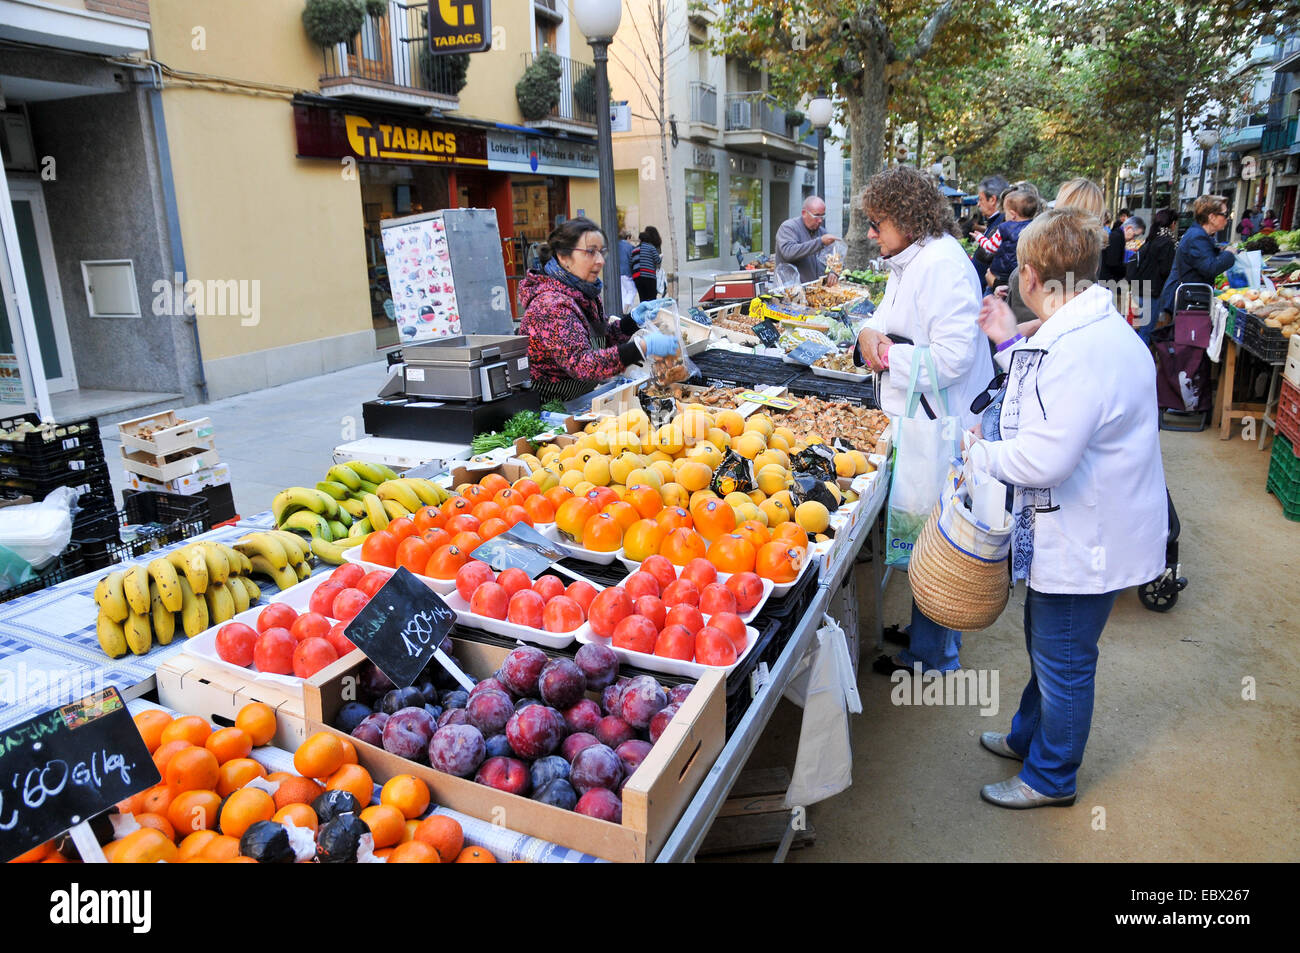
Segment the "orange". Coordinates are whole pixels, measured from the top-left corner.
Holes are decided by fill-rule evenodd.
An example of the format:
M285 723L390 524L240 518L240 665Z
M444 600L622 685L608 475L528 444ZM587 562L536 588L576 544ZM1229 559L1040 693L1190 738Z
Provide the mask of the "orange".
M205 748L191 747L177 753L168 763L165 777L169 788L175 793L191 790L204 789L215 789L219 779L219 766L215 756Z
M664 508L654 517L657 523L668 530L679 528L692 528L694 524L692 515L684 508L680 506Z
M493 497L492 503L503 510L511 506L522 506L525 500L524 496L512 488L507 488L496 493Z
M524 498L523 508L534 524L554 522L555 516L555 508L553 504L539 493L531 495Z
M318 828L318 819L316 813L308 804L300 803L287 804L278 810L271 819L278 823L284 824L290 820L297 827L310 829L315 832Z
M421 535L432 529L440 528L444 525L447 518L436 506L430 505L422 508L414 515L413 520L417 534Z
M403 843L413 840L415 832L420 822L418 820L408 819L404 825L404 832L402 840Z
M217 862L229 861L239 856L239 839L225 834L221 834L207 842L199 851L198 856L206 860Z
M143 812L166 814L173 799L173 793L164 782L145 791L139 805Z
M356 749L353 743L349 738L343 737L340 741L344 749L344 764L358 764L358 757Z
M483 540L481 536L476 532L468 531L464 531L456 534L452 539L452 545L466 554L468 560L470 554L482 544Z
M779 524L771 532L772 541L784 540L797 547L806 548L808 544L807 532L794 521Z
M761 577L770 579L777 583L793 582L797 577L803 561L803 551L791 545L788 541L775 540L763 546L758 552L754 571Z
M170 760L177 752L193 746L190 742L183 740L174 740L161 744L153 753L153 760L161 775L165 777L166 767Z
M400 810L406 820L419 818L429 806L431 796L427 784L421 779L409 774L399 774L388 780L382 787L380 794L380 800L382 804L394 806Z
M463 849L456 859L456 863L495 863L497 862L494 856L484 848L480 847L471 846Z
M496 518L491 518L483 522L479 529L478 534L485 542L496 537L507 531L511 527L504 519Z
M347 790L355 796L360 804L365 805L369 804L373 797L374 785L371 775L366 769L358 765L345 763L335 772L328 777L326 784L327 790Z
M501 475L497 473L491 473L480 479L479 486L486 490L490 495L494 496L502 491L510 488L509 482Z
M144 799L145 791L141 791L120 802L116 805L117 809L120 814L138 814L144 812Z
M268 744L274 736L276 731L275 711L269 706L260 702L252 702L240 709L235 721L235 727L245 731L250 737L254 746L262 746Z
M437 863L441 862L438 852L432 847L418 840L414 840L398 844L387 857L387 863Z
M273 798L278 809L294 803L311 804L324 790L323 786L314 780L298 776L291 776L281 779Z
M175 860L178 850L175 844L162 832L154 828L145 827L130 834L116 842L113 858L113 863L152 863Z
M642 518L652 519L663 509L664 503L660 490L648 485L640 484L628 488L625 500L636 509Z
M183 862L199 857L202 851L211 841L220 836L216 831L205 829L191 833L184 837L178 846L177 862Z
M614 552L622 546L623 528L615 517L607 512L601 512L591 517L584 526L582 534L582 546L594 552Z
M167 818L177 832L183 834L203 830L211 830L216 828L222 801L221 797L217 792L210 790L192 790L178 794L170 803L167 809Z
M716 539L707 551L707 559L721 572L731 574L753 571L757 555L755 547L748 539L736 534L727 534Z
M253 745L252 740L248 733L242 729L235 727L220 728L211 734L205 742L205 747L214 754L219 764L223 764L234 759L246 759L251 752Z
M737 522L734 509L723 500L708 499L695 506L691 512L695 528L710 544L722 536L731 533L736 527Z
M374 842L374 846L378 848L392 846L402 843L405 832L405 819L399 808L386 804L368 806L361 811L360 818L370 829Z
M414 839L423 842L436 849L441 858L446 862L453 862L463 849L463 831L460 824L455 819L445 815L434 814L419 822L414 834Z
M578 542L582 540L584 528L589 520L599 513L599 508L595 502L588 498L575 496L563 502L556 510L555 523L560 532L571 541Z
M450 580L455 578L458 571L463 565L469 561L469 555L453 544L449 543L435 550L426 566L424 575L441 580Z
M644 518L639 520L626 530L623 539L623 548L627 558L639 562L658 552L664 536L667 535L667 529L651 519Z
M739 524L735 531L735 535L740 536L749 541L756 551L772 539L771 533L763 523L757 520L747 520Z
M137 823L142 827L148 827L158 830L167 836L169 840L175 841L175 832L173 826L166 817L159 814L145 812L134 816Z
M149 752L153 754L162 742L161 737L162 733L173 720L167 713L159 710L146 710L134 716L133 720L143 739Z
M71 862L61 854L57 852L54 852L49 855L39 862L43 864L68 863Z
M556 511L568 499L575 495L571 488L558 486L546 491L542 494Z
M260 763L250 758L236 758L225 762L220 767L216 790L219 795L225 797L242 787L255 778L265 776L265 770Z
M624 532L641 518L640 513L632 504L624 501L619 501L608 504L601 511L610 515L617 521Z
M182 740L197 746L203 746L213 730L206 720L198 716L182 716L174 720L162 729L159 737L161 745L176 740Z
M42 861L53 852L54 844L54 840L49 840L12 859L7 863L33 863Z
M227 799L221 808L220 817L220 827L223 834L237 838L241 837L248 828L258 821L271 820L275 812L274 801L268 793L257 788L246 788L235 792Z
M266 775L266 780L275 783L281 782L287 779L292 778L299 777L299 776L290 772L278 771L276 772L272 772Z
M706 545L703 537L692 529L680 527L668 533L661 542L659 554L664 556L675 565L684 566L695 558L700 558L706 556Z
M512 485L512 489L525 499L530 498L541 493L540 486L534 481L528 478L521 478Z
M467 513L472 514L473 507L478 503L486 501L491 498L477 494L477 499L472 500L465 496L452 496L442 506L442 512L448 518Z
M302 776L312 778L324 778L334 774L345 762L346 752L338 736L327 732L316 732L308 737L297 749L294 755L294 767Z

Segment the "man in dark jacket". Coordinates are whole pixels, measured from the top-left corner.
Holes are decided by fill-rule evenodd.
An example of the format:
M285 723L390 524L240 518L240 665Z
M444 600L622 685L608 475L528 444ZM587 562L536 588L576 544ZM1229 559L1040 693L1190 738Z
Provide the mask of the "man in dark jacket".
M982 233L978 227L972 229L971 237L976 240L976 249L971 258L977 273L980 277L980 285L984 286L984 276L996 251L996 247L989 249L985 247L997 232L998 227L1006 219L1000 208L1001 195L1010 187L1007 181L1002 175L994 175L985 178L980 182L977 193L977 207L986 220Z
M1100 278L1104 281L1121 280L1125 278L1125 254L1126 237L1124 233L1124 225L1130 216L1130 212L1127 208L1119 209L1116 222L1111 228L1107 245L1103 251Z
M1126 277L1130 284L1131 299L1138 317L1134 328L1145 343L1150 343L1150 336L1156 325L1155 301L1163 289L1172 268L1177 249L1173 231L1177 215L1171 208L1157 210L1153 217L1151 234L1126 264Z
M1157 314L1174 314L1176 290L1180 284L1196 283L1212 285L1216 277L1235 264L1235 253L1229 249L1220 250L1212 236L1225 228L1229 219L1225 199L1221 196L1203 195L1194 202L1193 211L1195 222L1184 235L1178 246L1172 269L1162 291L1157 308ZM1204 290L1194 297L1198 304L1208 305Z

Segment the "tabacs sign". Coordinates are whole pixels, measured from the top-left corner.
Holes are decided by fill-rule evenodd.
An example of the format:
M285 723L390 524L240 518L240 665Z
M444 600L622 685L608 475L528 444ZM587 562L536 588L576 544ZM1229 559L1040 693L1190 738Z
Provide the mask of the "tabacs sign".
M428 0L428 27L430 52L435 55L482 52L488 50L491 46L490 0Z

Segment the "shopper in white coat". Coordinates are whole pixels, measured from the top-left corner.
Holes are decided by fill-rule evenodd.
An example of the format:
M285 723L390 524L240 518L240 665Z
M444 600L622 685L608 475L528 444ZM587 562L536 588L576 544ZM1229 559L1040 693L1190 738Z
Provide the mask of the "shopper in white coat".
M982 291L978 276L954 234L956 228L951 209L930 178L911 166L897 165L873 176L863 194L863 206L871 227L868 234L877 241L890 270L883 298L868 327L859 333L854 359L880 372L880 407L895 418L905 412L906 395L917 347L928 345L938 379L933 382L923 361L919 370L918 389L928 396L922 406L933 416L943 415L932 395L937 388L946 392L948 413L971 427L977 418L969 409L972 400L985 390L993 374L989 348L977 323ZM936 625L913 605L908 647L893 658L880 656L872 669L886 675L899 668L911 671L917 662L926 670L948 671L960 668L961 633Z
M1076 277L1095 275L1102 245L1093 221L1081 210L1066 207L1040 217L1022 233L1017 248L1022 299L1044 323L1028 341L1019 336L1011 309L997 298L986 299L980 320L1008 373L997 419L984 419L983 436L967 453L971 464L1014 487L1012 578L1027 580L1024 626L1033 671L1008 735L985 732L980 742L995 753L1025 762L1017 777L983 787L982 798L1010 809L1072 804L1091 721L1099 638L1119 591L1149 582L1163 572L1168 528L1168 505L1159 444L1154 365L1147 350L1115 308L1109 290Z

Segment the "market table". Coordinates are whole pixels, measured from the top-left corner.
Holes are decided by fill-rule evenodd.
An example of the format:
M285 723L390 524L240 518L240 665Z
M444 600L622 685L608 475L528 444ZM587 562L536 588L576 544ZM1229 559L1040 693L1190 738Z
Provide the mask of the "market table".
M821 572L818 591L764 682L755 688L752 702L658 855L656 862L669 863L693 860L775 710L813 642L825 615L833 607L839 589L847 584L846 602L856 598L853 571L857 555L871 536L875 642L881 642L883 592L890 574L883 568L883 527L879 518L888 495L888 466L881 470L880 489L871 500L863 502L847 537L837 542ZM775 860L782 860L795 829L789 825Z

